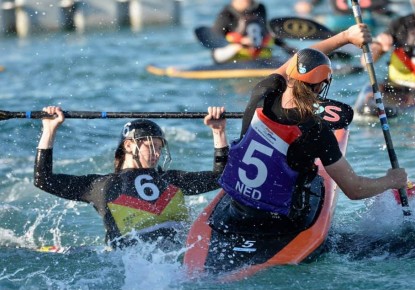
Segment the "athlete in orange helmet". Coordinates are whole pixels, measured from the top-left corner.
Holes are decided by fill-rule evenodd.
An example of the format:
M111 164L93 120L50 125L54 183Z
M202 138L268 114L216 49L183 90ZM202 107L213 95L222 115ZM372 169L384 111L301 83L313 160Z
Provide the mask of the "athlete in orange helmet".
M327 121L318 116L318 104L324 100L331 82L332 69L327 54L344 45L351 43L359 47L371 41L371 36L365 24L357 24L344 31L309 48L300 50L274 73L257 84L244 114L241 139L233 143L229 153L228 162L220 179L221 185L230 198L229 209L223 213L222 221L243 219L243 226L253 228L283 222L285 230L294 230L298 227L304 226L303 222L310 211L311 204L307 204L307 194L313 194L313 184L318 184L318 173L314 160L319 158L326 171L348 197L354 200L372 197L389 189L406 187L407 175L403 168L389 169L384 176L377 178L370 178L357 175L342 154L334 134Z

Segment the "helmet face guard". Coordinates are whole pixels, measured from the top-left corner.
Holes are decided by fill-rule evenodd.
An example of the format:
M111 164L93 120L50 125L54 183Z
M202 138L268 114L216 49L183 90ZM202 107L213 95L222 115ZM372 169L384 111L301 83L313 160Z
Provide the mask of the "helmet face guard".
M122 132L121 141L132 139L136 145L136 149L133 153L134 158L138 165L142 167L140 160L140 153L141 155L139 144L140 141L147 141L150 155L148 158L157 154L156 148L154 144L154 139L156 138L162 140L162 148L160 153L158 165L162 168L163 171L167 169L171 162L171 157L167 140L166 141L164 133L162 130L157 124L149 120L143 119L139 119L125 124Z
M317 93L319 97L320 100L324 100L328 97L327 96L331 83L332 79L331 75L330 78L320 83L314 84L310 84L309 86L314 92L316 86L320 86L320 88L318 92Z
M144 167L141 161L140 157L149 162L148 167L151 168L155 168L158 166L160 166L164 172L169 166L171 162L171 157L167 141L158 137L147 136L139 139L132 139L136 146L134 151L133 156L138 165L142 168ZM161 149L155 146L155 142L154 139L159 139L162 143ZM158 162L153 166L151 165L153 158L157 158ZM141 143L143 142L147 143L144 145ZM146 146L143 148L142 146Z

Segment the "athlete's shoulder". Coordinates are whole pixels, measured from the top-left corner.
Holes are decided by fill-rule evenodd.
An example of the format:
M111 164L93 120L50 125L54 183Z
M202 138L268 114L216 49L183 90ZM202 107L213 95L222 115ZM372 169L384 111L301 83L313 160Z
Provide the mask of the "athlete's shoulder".
M330 99L326 99L320 103L319 106L318 112L320 116L328 125L332 129L341 129L345 128L350 125L353 120L354 114L353 108L349 105L335 100Z
M111 173L107 174L89 174L85 176L86 179L90 181L93 186L97 186L99 184L105 184L114 183L119 180L121 180L120 175L117 173Z
M284 87L284 91L285 90L287 83L284 77L284 76L277 72L269 75L266 79L270 80L274 87Z

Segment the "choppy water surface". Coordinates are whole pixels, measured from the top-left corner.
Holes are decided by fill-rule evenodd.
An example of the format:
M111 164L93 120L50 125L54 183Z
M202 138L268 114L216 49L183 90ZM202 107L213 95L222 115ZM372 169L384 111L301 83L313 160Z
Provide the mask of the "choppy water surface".
M102 247L104 234L101 220L91 206L56 198L33 187L33 162L40 131L40 120L7 120L0 123L0 289L68 288L73 289L318 289L413 289L415 279L411 271L415 266L414 240L415 234L413 227L402 222L402 211L389 192L368 201L350 201L341 193L339 197L335 218L325 251L316 261L296 266L276 267L237 283L217 284L213 276L194 281L188 281L178 260L183 251L164 253L148 244L129 250L107 253ZM147 74L144 67L149 63L168 65L210 63L209 53L196 42L192 30L198 25L209 24L217 11L227 0L183 2L183 25L148 27L135 34L127 30L84 34L48 34L33 36L26 39L4 38L0 39L0 65L6 66L6 71L0 74L0 90L1 110L17 111L38 110L47 105L60 105L66 110L124 111L205 111L208 105L225 105L229 111L242 111L249 96L249 90L259 80L187 80L163 78ZM74 174L107 173L112 171L113 152L117 144L120 130L126 120L67 120L60 130L56 140L54 165L55 171ZM210 169L213 149L210 132L201 120L157 120L166 131L173 157L172 168L195 170ZM381 176L390 166L382 133L377 120L356 120L352 125L347 157L358 173L373 176ZM409 114L390 121L392 136L401 167L406 167L411 178L415 179L413 153L415 145L413 115ZM336 76L331 89L331 97L352 104L364 83L368 81L366 73L346 76ZM95 245L94 250L85 250L64 254L39 253L32 250L41 246L56 244L78 248ZM216 192L212 192L203 196L187 198L195 217ZM265 1L273 17L292 11L290 7L281 8L282 1ZM228 120L228 139L236 138L240 127L239 120ZM379 64L380 79L385 69Z

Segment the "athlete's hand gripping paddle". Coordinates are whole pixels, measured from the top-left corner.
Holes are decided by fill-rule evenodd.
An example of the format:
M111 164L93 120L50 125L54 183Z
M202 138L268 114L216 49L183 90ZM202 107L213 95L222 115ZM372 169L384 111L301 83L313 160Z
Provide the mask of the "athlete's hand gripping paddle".
M378 114L381 125L387 148L392 168L399 168L398 160L394 149L392 140L391 135L389 130L389 126L382 98L381 92L380 92L375 73L372 54L368 43L362 46L368 73L370 78L371 85L372 85L373 94L377 106ZM408 199L407 193L405 188L399 188L399 195L403 211L404 216L410 216L411 212L409 208ZM352 4L352 8L355 20L357 24L363 23L362 18L360 6L358 0L351 0Z

